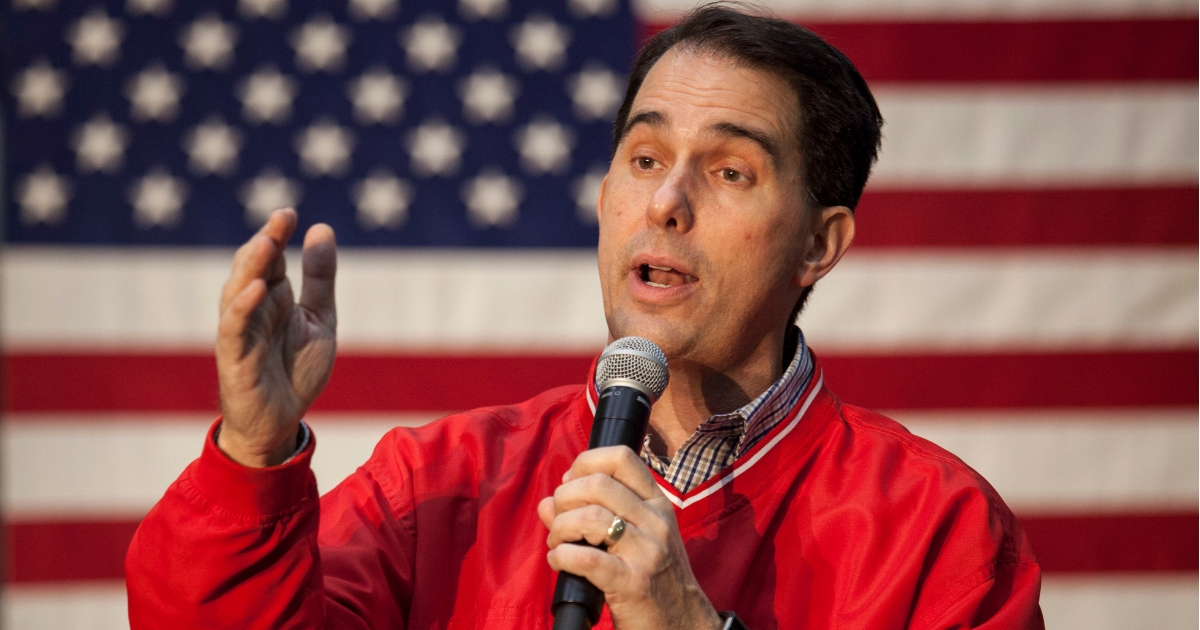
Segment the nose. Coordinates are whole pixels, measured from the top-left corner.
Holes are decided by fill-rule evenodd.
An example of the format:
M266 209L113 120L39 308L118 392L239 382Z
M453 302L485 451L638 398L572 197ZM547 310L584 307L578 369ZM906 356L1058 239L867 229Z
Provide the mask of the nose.
M693 190L693 181L688 168L682 164L677 164L668 170L651 198L647 211L647 223L653 227L685 233L692 228L694 221L692 204Z

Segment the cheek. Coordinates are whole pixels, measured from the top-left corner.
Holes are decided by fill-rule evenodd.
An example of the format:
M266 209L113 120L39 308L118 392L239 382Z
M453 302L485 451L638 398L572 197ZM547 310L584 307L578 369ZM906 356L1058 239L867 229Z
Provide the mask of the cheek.
M730 278L735 281L727 288L742 299L758 299L768 294L786 289L800 264L801 258L795 235L784 230L784 226L773 225L759 230L744 229L732 232L741 236L732 247L725 247L723 253L724 265L731 271Z
M599 220L602 236L605 231L616 233L628 230L628 225L634 206L634 197L625 182L616 182L607 186L606 193L600 213Z
M620 220L620 212L611 213L601 217L597 253L597 260L602 282L607 283L623 280L625 273L623 260L626 245L630 240L630 234L625 222Z

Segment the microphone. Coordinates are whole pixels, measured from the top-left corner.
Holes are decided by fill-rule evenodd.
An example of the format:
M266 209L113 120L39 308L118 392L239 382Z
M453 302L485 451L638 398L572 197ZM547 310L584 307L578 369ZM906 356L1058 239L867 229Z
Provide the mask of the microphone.
M588 449L620 445L628 446L636 452L640 451L645 437L651 406L661 395L667 386L669 375L666 357L654 343L641 337L631 336L616 340L603 351L597 364L596 379L600 391ZM584 630L597 624L604 602L603 593L583 577L562 571L558 577L551 608L555 617L554 630Z

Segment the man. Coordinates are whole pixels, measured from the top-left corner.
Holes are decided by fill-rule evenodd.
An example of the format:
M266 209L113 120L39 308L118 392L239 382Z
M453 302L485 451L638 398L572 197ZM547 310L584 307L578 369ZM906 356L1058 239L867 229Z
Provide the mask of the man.
M425 427L389 432L364 466L319 501L308 464L316 439L300 420L329 378L335 352L335 242L328 226L313 226L305 237L302 292L295 306L280 256L297 219L281 210L238 252L222 297L217 353L223 413L203 451L146 519L131 546L127 563L131 619L135 627L547 627L556 570L582 574L606 594L607 607L600 626L626 629L730 627L736 614L748 628L1041 628L1039 572L1020 527L991 487L957 459L882 417L844 404L824 388L821 372L792 323L810 288L836 264L854 239L854 208L879 144L880 115L861 77L838 51L799 27L710 5L653 39L638 57L614 129L614 157L599 198L599 268L610 338L641 335L659 344L671 363L671 384L651 412L651 433L640 455L623 446L584 452L596 395L595 383L552 390L522 404L459 413ZM608 543L607 550L565 543Z

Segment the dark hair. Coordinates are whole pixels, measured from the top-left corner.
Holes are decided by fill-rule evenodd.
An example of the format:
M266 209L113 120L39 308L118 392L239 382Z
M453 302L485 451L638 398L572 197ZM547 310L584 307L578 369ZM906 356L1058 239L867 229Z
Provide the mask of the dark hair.
M844 54L804 27L776 18L750 14L754 7L734 2L715 2L698 7L686 15L681 22L655 35L640 51L631 70L626 95L614 121L613 142L614 155L624 136L632 104L651 67L669 50L677 45L687 52L715 54L745 66L775 74L791 86L799 101L797 140L806 195L805 205L820 207L843 206L855 209L877 156L883 120L876 103L862 76ZM811 286L804 289L793 310L790 322L795 320L811 292Z
M855 209L879 149L882 116L864 80L845 55L804 27L776 18L744 13L733 9L750 10L747 5L719 2L701 6L686 15L681 22L655 35L640 51L630 73L626 95L614 121L614 155L622 139L634 99L651 67L672 47L678 46L689 52L713 53L752 68L773 73L790 84L800 101L798 140L807 198L818 207L841 206Z

